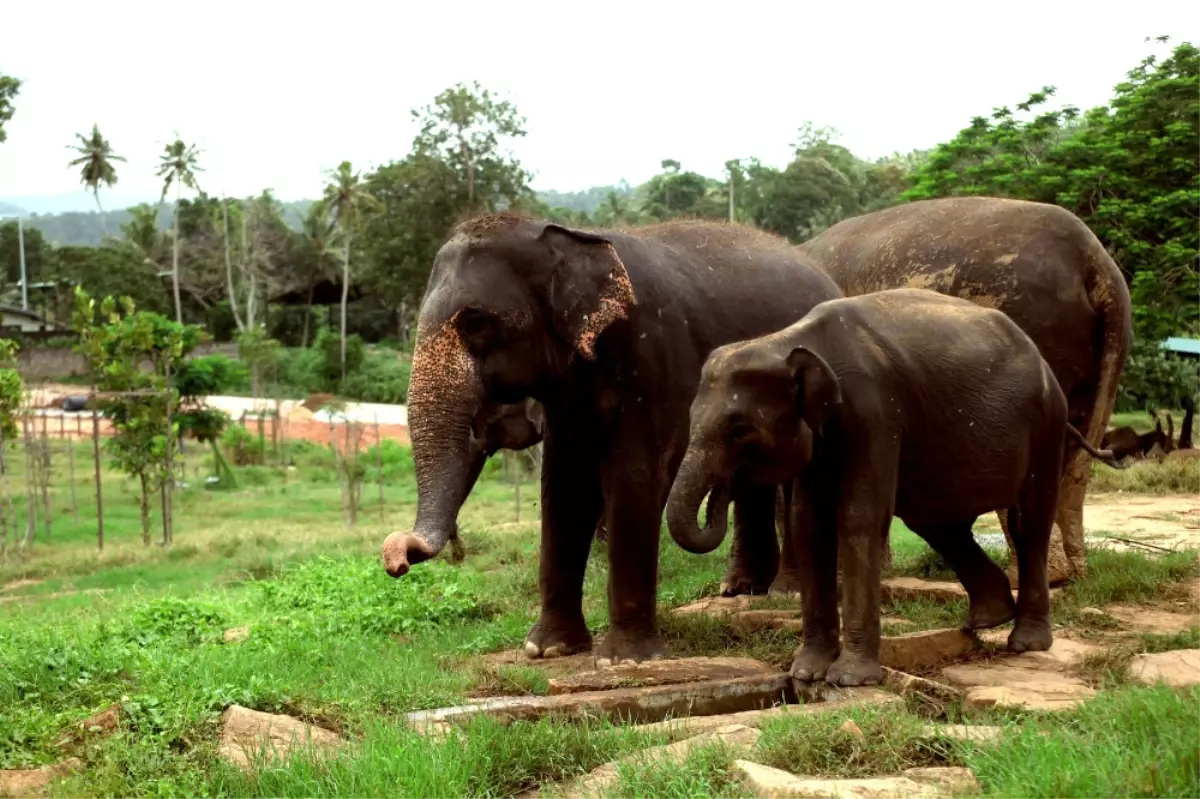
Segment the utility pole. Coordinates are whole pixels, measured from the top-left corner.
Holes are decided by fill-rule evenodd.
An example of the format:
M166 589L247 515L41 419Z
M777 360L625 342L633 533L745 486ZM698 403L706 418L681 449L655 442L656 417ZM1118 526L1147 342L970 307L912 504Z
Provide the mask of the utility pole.
M28 311L28 284L24 245L22 216L18 215L17 220L20 270L21 275L22 297L22 309Z
M28 311L28 286L23 231L23 222L22 215L6 215L0 216L0 219L7 218L15 218L17 222L19 260L21 279L22 309Z

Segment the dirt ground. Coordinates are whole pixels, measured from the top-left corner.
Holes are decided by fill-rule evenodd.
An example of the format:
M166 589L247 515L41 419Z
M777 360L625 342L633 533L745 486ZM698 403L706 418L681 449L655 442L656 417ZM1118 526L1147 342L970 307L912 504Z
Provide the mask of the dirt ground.
M1177 549L1200 549L1200 496L1178 495L1158 496L1111 494L1088 495L1085 503L1084 524L1089 545L1110 547L1119 550L1134 548L1144 551L1148 547L1140 547L1117 539L1126 539L1147 544L1154 548ZM979 519L976 525L977 532L999 533L1000 529L994 514Z
M1177 495L1157 497L1132 495L1128 496L1107 494L1090 497L1085 506L1085 525L1089 534L1101 538L1105 533L1146 542L1172 549L1189 549L1200 548L1200 496ZM1128 546L1122 542L1110 541L1114 548Z

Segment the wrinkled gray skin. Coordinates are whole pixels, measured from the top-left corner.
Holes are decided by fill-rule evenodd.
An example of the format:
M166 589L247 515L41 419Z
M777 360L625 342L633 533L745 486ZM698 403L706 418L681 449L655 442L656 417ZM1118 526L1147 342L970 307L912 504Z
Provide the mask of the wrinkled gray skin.
M776 333L715 349L706 362L691 410L689 444L667 502L667 521L672 538L690 552L711 552L726 534L723 526L697 524L698 509L705 495L727 493L729 485L792 483L790 533L800 565L804 641L792 664L794 677L853 686L880 682L879 615L882 555L893 514L921 536L952 567L970 595L969 628L991 628L1017 618L1008 642L1011 651L1045 650L1052 644L1046 558L1068 435L1066 399L1034 343L1005 314L926 290L904 289L824 302L799 322ZM1019 563L1019 596L1014 605L1006 575L977 545L970 531L977 516L1005 507ZM836 571L841 567L844 639L840 644Z
M912 202L842 221L797 248L805 257L824 270L848 297L893 288L924 288L1004 312L1035 342L1067 398L1070 421L1093 446L1099 446L1110 417L1132 337L1131 302L1123 275L1097 238L1079 218L1055 205L986 197L963 197ZM1069 443L1051 547L1049 572L1052 585L1087 573L1084 546L1083 505L1091 467L1086 452ZM763 577L746 575L727 592L740 593ZM1007 529L1006 512L997 512L1002 525Z

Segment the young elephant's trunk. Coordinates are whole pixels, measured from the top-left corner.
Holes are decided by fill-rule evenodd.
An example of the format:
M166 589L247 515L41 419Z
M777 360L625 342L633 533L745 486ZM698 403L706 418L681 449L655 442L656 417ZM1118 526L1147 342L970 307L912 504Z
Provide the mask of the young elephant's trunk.
M417 517L412 533L392 533L383 543L382 556L387 573L395 578L405 574L411 566L437 556L456 533L456 517L469 489L471 478L471 423L482 399L482 386L473 360L466 351L451 320L430 335L419 335L414 354L408 398L408 421L418 488Z
M667 503L667 519L669 531L676 543L689 552L700 554L710 552L720 545L726 533L730 496L728 486L717 474L716 465L719 458L709 450L707 454L694 447L689 447L673 484ZM709 497L705 527L701 528L697 520L698 511L706 493Z

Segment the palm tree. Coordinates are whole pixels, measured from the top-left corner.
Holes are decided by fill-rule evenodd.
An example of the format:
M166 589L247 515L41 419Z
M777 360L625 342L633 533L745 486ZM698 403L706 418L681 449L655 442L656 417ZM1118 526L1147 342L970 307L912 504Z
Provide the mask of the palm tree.
M182 323L182 314L179 273L179 247L180 243L179 220L179 207L181 191L184 186L199 191L195 173L203 170L197 164L199 150L195 145L186 145L176 133L176 139L165 146L164 151L160 158L160 164L156 174L165 180L159 202L160 206L174 183L176 191L173 215L173 256L172 271L174 302L177 322Z
M352 237L362 220L363 214L379 207L379 201L367 191L359 173L353 171L350 161L342 161L338 168L327 173L332 180L325 188L323 201L331 217L332 224L338 232L343 246L343 261L340 338L341 376L343 384L346 378L347 312L348 295L350 280L350 262Z
M330 254L329 249L330 237L333 232L329 209L324 199L312 203L300 226L300 233L305 249L305 256L303 262L304 275L307 282L307 301L302 340L302 347L308 347L312 314L312 303L317 282L327 276L326 266Z
M70 162L69 167L81 167L80 174L81 183L93 192L99 213L105 237L109 235L104 211L99 199L99 189L102 184L110 188L116 184L118 179L112 162L119 161L124 162L126 159L113 153L110 142L103 137L95 123L90 137L76 133L79 142L77 146L67 146L79 153L79 157Z

